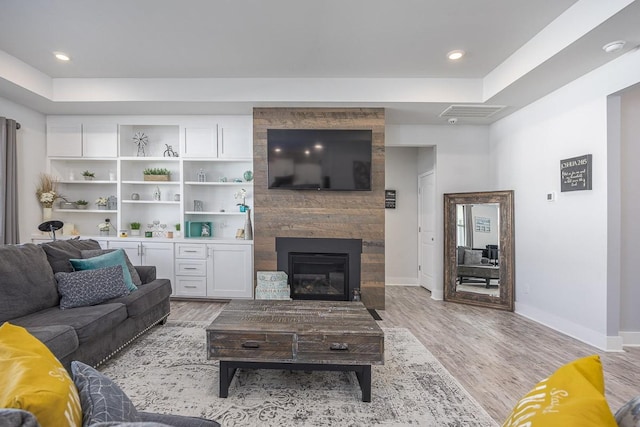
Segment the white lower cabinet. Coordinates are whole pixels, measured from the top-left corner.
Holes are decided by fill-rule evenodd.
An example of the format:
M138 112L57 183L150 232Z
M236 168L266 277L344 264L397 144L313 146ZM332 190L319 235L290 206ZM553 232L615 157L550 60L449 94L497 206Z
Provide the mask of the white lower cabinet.
M109 241L109 248L122 249L126 252L128 257L132 264L140 266L156 266L156 278L166 278L172 280L173 291L175 294L174 271L174 244L172 243L122 240Z
M176 256L175 263L175 296L186 297L221 298L253 298L252 263L252 248L250 244L218 244L196 243L176 243L175 252Z

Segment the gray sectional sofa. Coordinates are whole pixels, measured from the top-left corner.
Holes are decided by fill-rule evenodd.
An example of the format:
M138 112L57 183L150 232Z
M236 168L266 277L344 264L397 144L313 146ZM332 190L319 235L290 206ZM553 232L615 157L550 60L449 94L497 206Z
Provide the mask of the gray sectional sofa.
M83 258L82 251L102 249L96 240L59 240L39 245L32 244L0 246L0 324L6 321L25 328L47 346L68 370L73 359L94 367L99 365L151 327L166 320L170 311L169 298L172 291L169 279L155 279L155 267L135 267L142 284L137 290L126 296L110 300L102 304L61 310L59 306L60 299L54 273L74 271L68 259Z

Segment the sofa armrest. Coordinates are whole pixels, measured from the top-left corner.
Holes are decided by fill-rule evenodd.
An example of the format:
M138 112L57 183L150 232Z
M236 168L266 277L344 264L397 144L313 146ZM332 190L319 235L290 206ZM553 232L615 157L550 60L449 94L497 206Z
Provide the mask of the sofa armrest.
M139 411L140 420L144 422L152 422L166 424L175 427L220 427L220 424L214 421L201 418L184 416L161 414Z
M156 279L156 267L154 266L135 266L135 268L138 273L143 284L146 284L151 282Z

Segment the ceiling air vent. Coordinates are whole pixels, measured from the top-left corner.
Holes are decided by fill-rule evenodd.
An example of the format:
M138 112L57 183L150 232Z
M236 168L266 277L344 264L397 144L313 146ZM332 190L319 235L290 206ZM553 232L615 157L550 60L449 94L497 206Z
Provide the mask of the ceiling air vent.
M487 118L491 116L506 107L505 106L499 105L478 105L469 104L465 105L452 105L445 109L440 115L440 117L469 118Z

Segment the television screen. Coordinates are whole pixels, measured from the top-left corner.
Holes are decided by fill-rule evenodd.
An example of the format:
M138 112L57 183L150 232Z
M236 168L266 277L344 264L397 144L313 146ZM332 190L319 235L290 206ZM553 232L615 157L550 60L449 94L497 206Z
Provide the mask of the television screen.
M339 190L349 191L371 190L372 130L300 129L267 129L268 167L268 188L291 189Z

